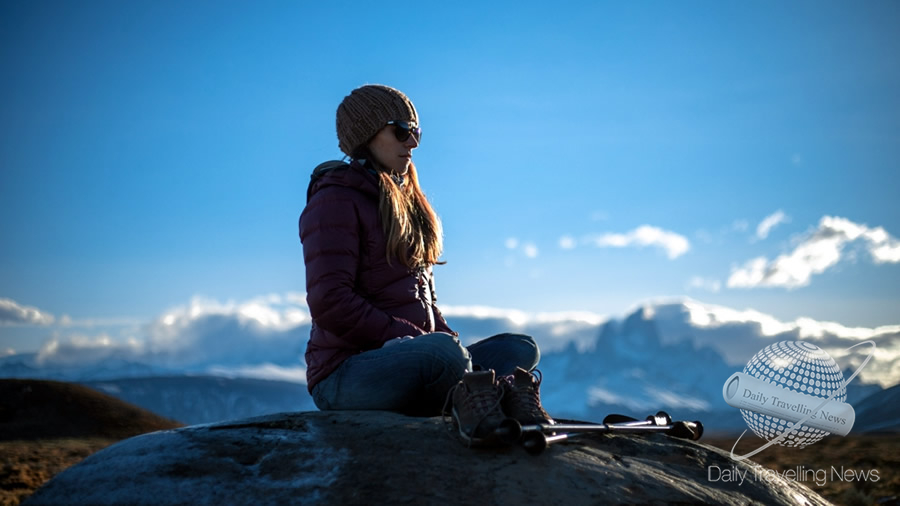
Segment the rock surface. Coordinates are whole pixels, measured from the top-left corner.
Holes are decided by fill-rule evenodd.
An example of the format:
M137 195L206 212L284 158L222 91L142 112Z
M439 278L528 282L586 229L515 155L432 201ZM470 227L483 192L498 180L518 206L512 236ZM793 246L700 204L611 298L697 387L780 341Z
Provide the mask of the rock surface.
M829 504L803 485L779 478L758 479L754 474L753 464L732 462L722 450L658 434L644 436L610 435L587 436L552 446L539 456L531 456L518 446L496 449L467 449L454 437L440 418L414 418L386 412L307 412L279 414L237 421L188 427L141 435L111 446L58 475L29 499L26 504L413 504L608 504L625 503L794 504ZM745 475L743 482L722 479L722 471L736 469Z

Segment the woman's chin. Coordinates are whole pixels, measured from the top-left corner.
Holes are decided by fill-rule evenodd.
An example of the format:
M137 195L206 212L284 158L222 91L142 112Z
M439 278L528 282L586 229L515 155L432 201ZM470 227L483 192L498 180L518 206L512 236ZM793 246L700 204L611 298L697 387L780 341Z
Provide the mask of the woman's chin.
M406 161L406 163L399 164L398 166L394 167L392 167L392 171L394 174L401 175L406 175L408 172L410 163Z

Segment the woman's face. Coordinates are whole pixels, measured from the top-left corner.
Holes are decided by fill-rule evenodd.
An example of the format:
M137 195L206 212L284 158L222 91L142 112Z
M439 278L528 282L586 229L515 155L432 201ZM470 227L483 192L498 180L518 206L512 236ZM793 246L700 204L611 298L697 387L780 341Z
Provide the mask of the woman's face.
M411 161L412 150L419 146L417 134L410 134L405 141L399 141L395 132L399 129L403 132L402 126L386 125L372 139L368 145L369 150L378 163L391 173L403 175L407 173ZM411 124L407 126L414 127L418 125Z

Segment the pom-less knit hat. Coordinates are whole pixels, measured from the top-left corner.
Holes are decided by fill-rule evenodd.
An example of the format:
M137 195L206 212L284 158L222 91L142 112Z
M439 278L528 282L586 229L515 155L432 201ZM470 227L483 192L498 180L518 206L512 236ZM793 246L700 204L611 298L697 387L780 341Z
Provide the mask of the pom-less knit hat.
M408 97L399 90L383 85L365 85L354 90L343 99L337 110L336 121L337 134L341 151L349 156L353 156L354 152L368 141L382 128L390 121L404 121L418 123L418 117L416 109Z

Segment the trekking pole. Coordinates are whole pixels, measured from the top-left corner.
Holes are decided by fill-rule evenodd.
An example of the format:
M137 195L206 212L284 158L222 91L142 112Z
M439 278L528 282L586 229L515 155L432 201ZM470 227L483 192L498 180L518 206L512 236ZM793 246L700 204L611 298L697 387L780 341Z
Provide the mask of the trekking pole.
M521 440L522 447L531 455L537 455L541 453L551 444L564 441L585 433L568 433L549 435L539 431L532 431L524 433Z
M614 414L607 415L601 424L610 425L635 426L664 426L672 424L672 418L664 411L660 411L653 415L649 415L643 421L626 415ZM495 435L505 442L510 444L519 440L522 434L525 429L536 431L557 429L558 425L546 425L543 430L537 426L527 426L523 428L521 425L516 424L513 420L507 419L495 430Z
M698 432L702 434L702 423L698 421L691 422L679 421L669 425L660 426L654 425L631 425L609 424L543 424L522 426L523 434L536 432L547 433L559 432L576 433L588 432L599 433L640 433L661 432L678 437L688 439L699 439Z
M621 433L634 434L654 432L661 432L671 436L683 439L698 440L702 436L703 428L702 423L698 421L690 422L684 420L668 425L661 426L651 425L584 424L566 424L548 425L548 424L524 426L521 439L522 444L529 453L536 455L542 452L548 445L563 441L580 434L591 433ZM556 434L548 434L544 432L560 432Z
M611 414L606 416L602 423L607 424L637 426L650 425L663 426L672 424L672 418L664 411L660 411L653 415L649 415L642 421L626 415L616 414Z
M507 444L511 444L519 440L523 433L523 428L515 419L507 418L494 430L494 435L500 439L503 442Z

